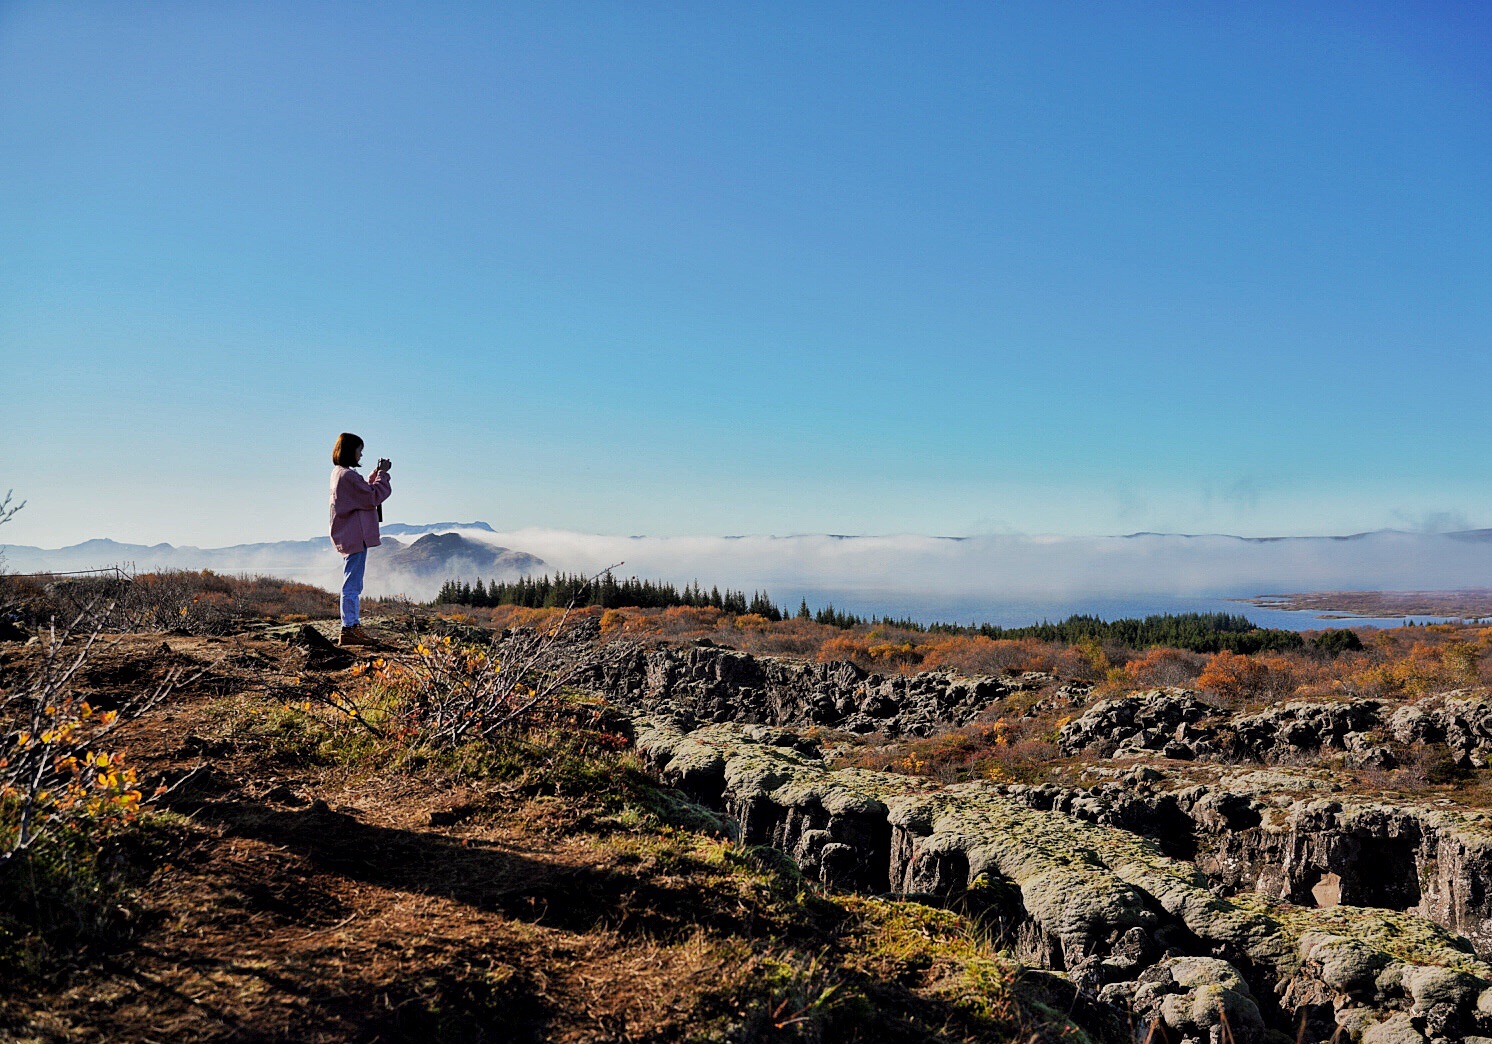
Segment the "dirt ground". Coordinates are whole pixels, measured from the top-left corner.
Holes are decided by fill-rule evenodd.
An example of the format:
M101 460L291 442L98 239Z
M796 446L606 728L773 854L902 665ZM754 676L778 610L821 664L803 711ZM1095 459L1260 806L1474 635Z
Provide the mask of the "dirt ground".
M584 901L606 870L586 841L557 839L545 820L564 816L551 802L524 799L506 810L433 827L463 795L432 789L431 782L265 763L264 752L219 740L222 697L290 685L305 672L304 655L278 640L135 635L98 650L82 683L106 704L110 688L155 682L173 665L206 672L160 712L132 725L121 745L145 779L193 777L164 801L190 821L141 891L138 935L127 949L25 996L6 997L2 1011L20 1040L133 1041L321 1041L429 1039L554 1040L629 1039L611 1032L628 1004L609 984L639 972L607 939L626 925L626 909ZM495 1011L503 1016L500 1036L480 1027Z

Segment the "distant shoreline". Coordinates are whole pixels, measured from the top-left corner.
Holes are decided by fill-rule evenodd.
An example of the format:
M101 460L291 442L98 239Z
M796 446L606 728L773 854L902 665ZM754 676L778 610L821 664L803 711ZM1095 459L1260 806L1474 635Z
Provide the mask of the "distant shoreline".
M1266 595L1237 600L1264 609L1287 611L1311 611L1329 615L1324 618L1386 619L1409 616L1427 616L1469 619L1492 617L1492 588L1469 588L1449 591L1327 591Z

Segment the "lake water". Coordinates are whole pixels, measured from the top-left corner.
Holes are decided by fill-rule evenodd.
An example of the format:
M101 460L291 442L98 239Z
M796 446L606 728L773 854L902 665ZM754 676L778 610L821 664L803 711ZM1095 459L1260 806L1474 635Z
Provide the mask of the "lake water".
M804 597L814 610L831 603L838 609L867 617L909 618L921 623L990 624L1005 627L1019 627L1047 621L1057 622L1075 614L1092 615L1107 620L1163 614L1220 612L1244 616L1258 626L1294 630L1313 630L1342 627L1396 627L1410 621L1417 623L1443 622L1448 618L1423 616L1382 618L1335 618L1318 610L1290 611L1261 607L1227 598L1162 595L1140 595L1123 598L1081 598L1051 601L992 600L988 601L940 600L934 596L910 597L904 594L833 591L773 591L774 598L786 609L794 609Z

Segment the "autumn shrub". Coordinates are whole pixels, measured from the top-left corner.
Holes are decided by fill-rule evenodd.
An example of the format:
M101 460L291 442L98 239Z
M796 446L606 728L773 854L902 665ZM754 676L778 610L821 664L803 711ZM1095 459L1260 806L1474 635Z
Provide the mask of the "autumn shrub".
M1405 652L1399 643L1375 642L1380 659L1363 664L1348 677L1347 684L1355 694L1374 697L1395 696L1417 697L1433 693L1478 685L1482 680L1482 660L1485 650L1480 639L1472 640L1458 638L1454 640L1425 641L1416 639Z
M1198 678L1207 662L1207 657L1187 651L1157 646L1126 663L1120 673L1123 684L1132 688L1150 688L1183 687L1191 684Z
M1055 741L1056 725L1045 718L1002 718L948 730L932 737L912 739L891 747L863 747L845 756L845 765L926 777L946 783L983 779L1005 782L1037 782L1046 777L1060 753Z
M513 605L497 606L483 614L479 610L468 614L473 622L485 618L488 622L488 626L498 629L526 629L541 628L553 625L557 621L566 617L566 610L559 608L530 608ZM570 616L580 616L580 612L572 612ZM598 618L602 610L597 609Z
M0 570L0 634L9 639L22 638L38 621L47 619L48 614L38 608L45 603L46 597L43 585L33 578L10 575Z
M649 615L655 616L659 633L666 637L674 636L688 638L699 636L715 630L727 614L713 607L700 607L674 606Z
M52 614L72 618L83 603L111 606L108 615L98 621L113 630L153 630L204 635L233 634L251 623L267 619L290 622L333 617L336 613L336 599L331 593L310 585L268 576L230 576L209 571L171 570L134 575L121 582L110 576L60 579L48 586Z
M922 656L916 645L909 641L899 641L872 630L868 632L841 633L822 642L814 657L820 662L848 661L867 671L881 673L909 673L921 664Z
M819 662L848 661L867 671L875 669L870 652L870 643L864 635L849 633L829 638L820 645L814 657Z
M813 658L823 639L824 626L809 620L789 619L741 636L736 646L743 651L762 656L786 656Z
M1114 660L1119 654L1119 650L1108 648L1096 638L1085 635L1077 642L1060 650L1053 659L1053 670L1061 677L1091 682L1104 682L1115 668Z
M952 669L966 675L1003 675L1050 671L1054 665L1055 647L1035 638L1011 639L994 639L984 636L934 636L923 647L923 665L925 669Z
M1414 744L1402 753L1400 766L1394 773L1396 783L1400 786L1439 786L1461 783L1473 777L1476 771L1443 743Z
M889 635L877 629L868 633L865 637L867 653L875 670L909 673L922 665L923 655L919 647L910 640Z
M1223 651L1211 656L1196 680L1196 685L1226 703L1239 704L1263 698L1278 698L1290 695L1294 691L1296 664L1284 656L1266 654L1256 655L1239 654Z
M1483 650L1475 643L1467 641L1455 641L1441 648L1441 668L1450 684L1455 687L1466 687L1478 685L1482 680L1481 663Z
M63 952L101 940L116 925L121 890L131 864L122 851L141 824L141 807L148 802L134 770L113 744L118 728L156 709L183 679L175 669L157 686L122 694L107 711L93 706L74 689L74 679L86 668L102 633L97 626L83 632L49 630L38 660L26 672L0 690L0 936L8 932L16 946L4 950L9 955Z
M81 625L117 630L123 621L118 609L128 589L128 578L124 573L112 570L94 575L73 576L45 574L18 576L0 576L0 602L7 606L6 617L33 629L46 627L55 622L69 623L77 620Z

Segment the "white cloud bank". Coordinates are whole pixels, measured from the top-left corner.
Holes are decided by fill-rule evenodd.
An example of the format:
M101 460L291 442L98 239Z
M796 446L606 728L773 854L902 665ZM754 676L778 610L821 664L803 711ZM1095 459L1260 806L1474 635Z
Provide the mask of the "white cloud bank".
M534 553L555 568L590 573L622 560L619 573L750 589L811 589L968 599L1068 600L1084 597L1121 597L1142 593L1194 596L1237 596L1328 589L1451 589L1492 584L1492 541L1483 534L1443 534L1384 531L1348 538L1287 538L1260 540L1223 536L1142 535L1118 537L982 536L978 537L868 536L621 537L541 529L492 534L465 531L467 536Z
M1382 531L1349 538L1297 537L1263 540L1221 536L1042 537L1003 535L955 538L916 536L861 536L625 537L546 529L525 529L502 533L456 525L436 529L538 556L552 569L590 574L622 561L618 574L751 590L764 589L782 601L803 591L852 598L863 604L881 596L943 604L1004 601L1067 602L1152 595L1226 597L1331 589L1426 590L1492 586L1492 532L1454 533ZM140 570L165 567L263 573L296 578L334 589L340 586L341 560L322 539L207 549L161 545L150 548L100 541L54 550L10 546L8 568L18 571L106 566L131 559ZM430 597L440 582L390 573L374 554L368 569L369 593Z

